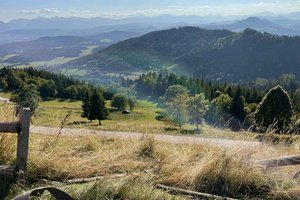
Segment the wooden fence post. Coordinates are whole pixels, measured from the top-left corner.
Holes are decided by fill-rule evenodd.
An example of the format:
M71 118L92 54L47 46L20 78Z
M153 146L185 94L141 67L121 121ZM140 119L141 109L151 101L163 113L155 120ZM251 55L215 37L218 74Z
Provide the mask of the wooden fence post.
M31 112L29 108L22 108L19 112L19 127L17 143L17 167L19 178L24 179L26 178L27 166L28 154L29 140L30 122Z

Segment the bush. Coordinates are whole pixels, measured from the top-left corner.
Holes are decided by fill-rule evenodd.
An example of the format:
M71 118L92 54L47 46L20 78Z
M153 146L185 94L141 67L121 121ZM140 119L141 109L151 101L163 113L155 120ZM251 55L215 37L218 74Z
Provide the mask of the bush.
M126 107L128 103L128 99L126 95L120 93L116 93L118 94L115 94L112 98L111 106L117 108L118 110L122 110L126 109Z
M286 131L289 126L291 122L291 118L293 114L292 106L290 98L287 92L280 86L275 86L277 87L272 88L265 96L260 104L259 104L255 113L255 122L257 126L261 128L262 131L266 131L268 128L272 128L276 130L276 132L281 132Z

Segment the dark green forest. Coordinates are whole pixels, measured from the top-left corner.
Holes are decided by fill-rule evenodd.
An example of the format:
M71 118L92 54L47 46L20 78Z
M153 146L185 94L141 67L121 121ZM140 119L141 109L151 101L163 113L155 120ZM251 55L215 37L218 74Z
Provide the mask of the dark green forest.
M183 27L154 32L145 35L137 38L133 38L116 44L87 56L86 56L59 67L68 68L77 68L84 65L86 70L92 70L94 74L100 71L105 72L113 72L117 73L126 72L149 71L149 69L153 69L157 70L164 69L180 75L187 75L197 77L205 77L211 80L216 80L226 82L241 83L253 81L258 77L270 79L276 79L285 73L291 73L295 74L296 78L300 79L300 37L277 36L267 33L262 33L251 29L247 29L242 32L233 32L226 30L208 30L195 27Z
M80 100L84 99L86 91L93 86L85 83L79 80L61 74L57 74L41 70L37 70L32 68L18 69L5 67L0 70L0 89L6 91L17 93L25 86L31 84L35 85L42 98L60 98L67 99Z

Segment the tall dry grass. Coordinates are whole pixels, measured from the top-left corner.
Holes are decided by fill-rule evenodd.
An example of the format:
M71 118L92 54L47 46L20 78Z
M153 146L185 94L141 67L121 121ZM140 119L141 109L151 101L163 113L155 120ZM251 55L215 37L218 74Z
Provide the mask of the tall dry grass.
M0 134L0 165L10 165L15 163L16 157L16 135L8 134ZM8 122L17 121L17 117L16 119L14 112L15 114L14 106L1 103L0 104L0 122Z
M99 199L104 198L125 197L122 199L173 199L173 196L163 197L166 195L154 189L155 184L160 183L192 190L241 198L250 197L266 197L274 188L274 182L263 169L251 163L254 158L262 158L270 155L265 152L264 156L260 157L265 150L275 154L282 151L263 146L253 149L246 147L231 148L227 149L211 144L199 144L195 145L185 144L178 145L156 141L149 135L140 140L118 139L88 134L84 136L67 136L30 134L28 177L30 181L39 178L62 181L66 179L100 176L108 177L117 174L128 174L125 179L107 179L92 184L84 185L60 186L73 194L80 199L93 199L88 194L99 195ZM8 162L13 159L14 155L5 155L4 151L0 151L0 158L4 157ZM1 144L6 144L7 148L11 148L11 142L8 138ZM143 177L146 181L138 179L133 174L137 174ZM12 188L12 194L23 192L19 189L16 193Z

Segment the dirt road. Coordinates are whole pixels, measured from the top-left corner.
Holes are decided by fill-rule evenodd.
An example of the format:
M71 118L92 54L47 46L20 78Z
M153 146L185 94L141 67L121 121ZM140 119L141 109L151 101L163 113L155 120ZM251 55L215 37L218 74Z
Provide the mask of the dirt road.
M236 140L226 139L206 138L202 138L201 135L197 136L176 135L153 134L154 139L158 141L168 142L176 144L195 144L210 143L216 145L227 147L241 146L254 147L261 145L261 142L250 141ZM117 138L130 139L141 139L145 134L141 133L129 132L103 131L90 130L86 129L64 128L62 131L62 135L69 136L76 136L95 135L107 137ZM45 134L56 135L59 133L59 128L44 127L38 126L31 126L31 133Z

